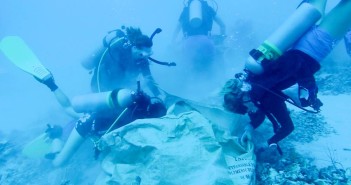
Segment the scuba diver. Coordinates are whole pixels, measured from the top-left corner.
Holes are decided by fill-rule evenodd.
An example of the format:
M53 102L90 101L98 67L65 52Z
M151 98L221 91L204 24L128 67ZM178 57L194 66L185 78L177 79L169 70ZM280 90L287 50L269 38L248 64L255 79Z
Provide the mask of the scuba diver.
M224 23L221 18L217 14L217 10L210 6L206 0L188 0L183 9L178 20L178 22L173 34L172 43L176 41L181 30L183 34L183 38L181 41L180 56L185 56L180 60L184 60L187 64L187 66L191 66L195 71L206 71L211 68L216 56L216 44L213 39L215 37L212 35L213 21L219 26L220 30L220 36L224 39L226 32L226 27Z
M128 89L117 89L110 91L88 94L75 97L70 101L65 95L63 99L58 99L58 101L67 102L68 100L70 106L80 117L76 122L75 128L74 128L63 146L61 138L62 134L62 127L48 125L46 133L52 141L52 147L51 152L46 154L45 158L52 160L53 165L57 167L64 165L70 158L83 142L86 138L90 138L97 147L100 138L104 135L115 129L123 126L137 119L152 118L158 118L164 116L167 111L166 107L161 99L157 97L151 97L140 89L140 82L138 81L136 91ZM58 91L62 92L58 86L55 83L53 76L52 77L40 82L51 88L49 89L54 92ZM96 147L95 150L96 158L99 151Z
M271 154L283 154L278 143L289 135L294 129L294 125L285 103L288 102L302 109L312 112L319 112L322 102L317 98L318 88L315 80L314 75L321 67L320 63L332 50L335 47L336 43L340 41L351 26L351 20L348 16L351 12L351 1L346 1L342 0L322 20L318 26L314 24L319 20L321 13L317 8L319 3L325 3L322 1L309 1L309 3L302 3L292 16L259 47L250 51L250 56L246 62L244 72L236 75L236 78L228 80L223 90L224 94L224 107L228 110L240 114L247 114L250 118L250 123L242 136L242 142L250 137L251 131L256 128L263 122L266 116L272 122L273 126L274 135L268 139L267 144L259 150ZM311 107L314 111L304 108Z
M221 18L217 15L216 10L207 4L206 0L189 0L186 5L185 5L179 18L179 21L176 28L174 32L173 39L175 40L181 30L182 30L184 38L189 36L200 35L211 36L212 26L213 28L213 22L217 23L220 28L220 34L225 36L226 32L226 28L224 23Z
M139 28L127 27L123 27L119 29L111 31L104 39L104 46L91 58L82 62L83 67L93 72L91 83L92 92L100 92L112 90L118 88L132 88L137 78L141 75L144 79L147 86L154 96L162 96L161 92L150 71L150 60L159 64L170 66L174 66L174 63L161 62L151 58L153 42L152 40L155 34L160 33L161 29L156 29L154 33L149 37L143 34ZM112 39L108 37L112 35Z
M42 79L35 78L39 81L44 84L54 93L57 100L73 117L78 118L75 126L63 147L60 141L62 131L60 127L56 126L49 126L46 132L53 142L52 150L45 157L52 160L54 166L62 166L72 156L74 152L86 138L92 138L96 144L102 135L112 130L125 125L137 119L161 117L166 114L166 107L163 101L160 97L161 93L151 74L149 66L149 60L162 65L174 66L174 63L161 62L150 57L152 53L152 38L157 34L161 32L161 29L156 29L154 33L149 37L141 33L140 29L129 27L128 28L122 27L122 29L115 30L116 34L112 39L104 38L106 48L101 48L99 58L92 60L85 61L81 64L86 68L94 72L91 82L92 94L78 96L70 100L56 84L53 75L50 73L49 77ZM140 89L140 82L137 78L140 74L143 76L153 96L150 96ZM138 82L136 91L131 91L133 82Z

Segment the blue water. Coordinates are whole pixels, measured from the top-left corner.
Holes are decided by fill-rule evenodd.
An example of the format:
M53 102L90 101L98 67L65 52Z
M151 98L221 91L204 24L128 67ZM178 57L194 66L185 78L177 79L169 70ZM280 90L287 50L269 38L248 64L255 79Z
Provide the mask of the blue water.
M80 62L89 56L97 48L101 45L102 39L108 31L118 28L122 25L140 27L145 34L150 35L157 27L162 28L162 32L155 37L154 44L154 57L163 60L179 62L181 70L162 66L152 65L151 69L161 88L171 93L200 101L218 92L225 80L241 69L250 49L255 48L263 41L292 13L298 4L298 0L283 1L277 0L217 0L218 6L218 14L226 24L228 37L232 36L237 38L229 42L230 47L225 50L228 54L223 67L217 75L208 74L212 80L204 81L200 79L185 80L181 78L184 74L192 72L172 55L172 50L175 46L171 44L171 38L177 22L179 14L183 6L182 1L149 0L145 1L130 0L74 1L63 0L59 1L33 0L29 1L13 0L1 0L0 5L0 38L11 35L19 36L23 38L45 66L54 74L56 82L70 97L84 93L89 92L90 75L81 67ZM47 123L64 123L70 120L47 88L37 82L34 78L15 67L0 52L0 113L1 117L0 140L0 184L50 184L49 179L53 178L52 184L93 184L99 170L99 163L92 159L92 150L89 144L84 145L76 158L72 161L73 166L62 169L53 169L48 161L23 159L19 152L22 146L29 140L42 132L45 128ZM347 56L343 46L338 45L328 59L342 65L350 60ZM328 10L339 1L333 0L328 3ZM214 26L213 33L218 33L218 27Z

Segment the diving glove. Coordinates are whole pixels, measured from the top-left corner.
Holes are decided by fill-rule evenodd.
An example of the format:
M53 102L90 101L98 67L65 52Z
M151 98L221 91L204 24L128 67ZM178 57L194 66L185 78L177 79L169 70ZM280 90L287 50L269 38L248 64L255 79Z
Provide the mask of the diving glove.
M47 130L46 128L45 132L51 140L52 139L59 138L61 137L63 132L63 128L61 126L57 125L53 125L47 124Z
M299 90L300 95L300 99L301 105L302 107L311 106L314 110L319 111L320 111L320 107L324 105L323 104L320 99L317 98L318 88L316 85L314 88L310 88L308 89L301 87L300 88L300 92Z

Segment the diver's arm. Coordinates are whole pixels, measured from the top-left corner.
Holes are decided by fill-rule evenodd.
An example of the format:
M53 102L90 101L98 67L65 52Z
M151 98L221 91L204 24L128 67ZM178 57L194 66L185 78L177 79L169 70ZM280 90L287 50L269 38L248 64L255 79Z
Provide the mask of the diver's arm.
M216 22L220 28L220 33L221 35L225 35L226 33L226 27L224 23L221 18L217 15L214 17L214 22Z
M161 95L161 93L159 89L158 85L155 81L151 74L143 77L146 79L146 83L148 87L151 91L155 97L157 97Z
M145 80L146 80L146 84L152 93L155 97L159 97L161 94L160 90L157 83L156 82L153 77L151 73L149 65L145 65L142 69L142 74Z

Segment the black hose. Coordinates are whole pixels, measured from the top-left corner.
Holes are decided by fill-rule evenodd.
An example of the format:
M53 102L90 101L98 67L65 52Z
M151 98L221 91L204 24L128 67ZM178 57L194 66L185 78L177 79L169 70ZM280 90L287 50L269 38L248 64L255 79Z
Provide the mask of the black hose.
M161 65L172 66L176 66L176 63L172 62L162 62L155 59L151 57L148 57L149 61L150 59L151 61ZM155 30L151 35L150 38L152 40L156 34L160 33L162 30L161 28L158 28L156 29Z
M285 98L282 96L267 88L259 84L255 83L252 83L263 89L279 98L292 105L300 109L310 113L318 113L321 111L319 110L315 110L315 111L307 109L303 107L298 105L292 101L286 98Z
M162 31L162 29L158 28L151 34L150 38L152 41L154 36Z
M148 59L155 63L162 65L171 66L176 66L176 63L174 62L162 62L152 58L153 57L148 57Z

